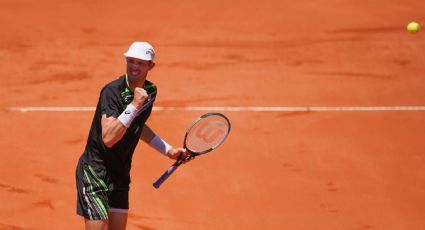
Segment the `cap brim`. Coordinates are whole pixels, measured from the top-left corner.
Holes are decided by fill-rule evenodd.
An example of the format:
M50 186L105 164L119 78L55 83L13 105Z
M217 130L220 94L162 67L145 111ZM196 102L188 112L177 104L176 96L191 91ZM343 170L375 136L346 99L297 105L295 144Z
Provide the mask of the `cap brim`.
M127 52L127 53L122 54L126 57L129 57L138 59L148 61L152 61L152 58L151 57L147 55L145 56L132 54L132 53Z

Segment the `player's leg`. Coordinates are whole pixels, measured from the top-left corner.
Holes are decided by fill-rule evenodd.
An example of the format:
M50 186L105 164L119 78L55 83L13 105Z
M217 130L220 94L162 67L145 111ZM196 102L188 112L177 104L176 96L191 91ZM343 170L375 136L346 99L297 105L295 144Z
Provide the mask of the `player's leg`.
M126 229L127 220L128 214L128 210L124 209L122 209L110 208L109 213L109 230L122 230Z
M94 170L91 166L79 162L76 173L77 195L77 214L84 217L86 229L101 230L106 230L108 225L108 208L109 210L108 201L108 189L103 181Z
M128 198L129 191L126 189L117 189L112 191L109 195L109 230L124 230L126 227L128 214L129 204L129 196Z
M106 220L92 220L84 219L85 221L85 229L88 230L108 230L108 221ZM109 228L112 229L114 228Z

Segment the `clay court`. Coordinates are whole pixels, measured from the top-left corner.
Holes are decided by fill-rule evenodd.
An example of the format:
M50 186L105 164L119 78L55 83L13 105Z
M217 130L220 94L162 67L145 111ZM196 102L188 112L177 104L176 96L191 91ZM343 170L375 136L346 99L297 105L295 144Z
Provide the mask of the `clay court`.
M0 229L84 229L83 219L76 215L75 166L85 144L101 87L125 72L125 61L122 55L134 40L147 40L156 48L156 67L147 78L158 85L156 108L148 122L155 131L173 145L181 145L185 129L194 119L207 112L222 112L232 121L232 131L227 141L215 151L179 168L158 191L151 185L173 162L141 142L133 157L128 229L244 229L341 230L381 229L386 230L424 230L425 223L425 31L410 35L406 30L407 22L416 21L425 27L425 2L421 0L375 0L371 1L337 0L292 1L282 0L248 1L107 1L1 0L0 73L0 148Z

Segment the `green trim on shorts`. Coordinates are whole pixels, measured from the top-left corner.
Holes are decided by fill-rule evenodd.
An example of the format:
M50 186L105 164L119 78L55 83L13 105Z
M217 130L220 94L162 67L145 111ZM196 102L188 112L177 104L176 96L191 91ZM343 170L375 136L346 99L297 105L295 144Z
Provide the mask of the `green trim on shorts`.
M108 188L102 179L100 179L96 173L94 171L91 166L90 164L88 167L90 171L95 178L95 179L99 181L99 182L105 190L106 191L110 190Z
M108 213L102 201L101 200L93 190L93 186L87 174L87 172L84 168L84 173L87 180L90 185L90 192L94 197L95 201L97 202L99 207L101 208L105 218L109 217L108 216Z

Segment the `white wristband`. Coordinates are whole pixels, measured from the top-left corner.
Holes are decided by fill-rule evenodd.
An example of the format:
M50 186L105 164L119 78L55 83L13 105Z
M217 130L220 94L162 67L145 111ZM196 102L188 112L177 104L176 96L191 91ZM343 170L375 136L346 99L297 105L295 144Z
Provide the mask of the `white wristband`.
M127 128L129 128L132 122L137 115L138 113L138 111L135 106L130 103L123 112L117 119Z
M158 136L155 136L149 143L150 146L155 149L159 152L163 154L163 155L167 155L168 152L172 147Z

